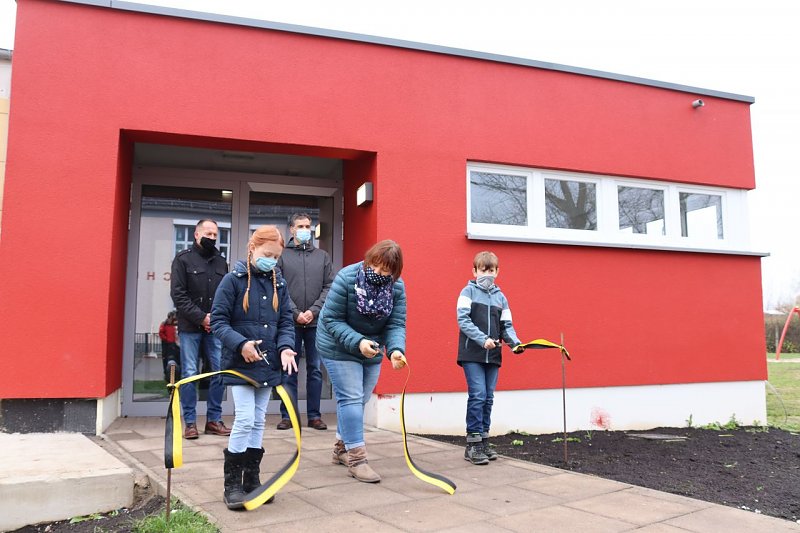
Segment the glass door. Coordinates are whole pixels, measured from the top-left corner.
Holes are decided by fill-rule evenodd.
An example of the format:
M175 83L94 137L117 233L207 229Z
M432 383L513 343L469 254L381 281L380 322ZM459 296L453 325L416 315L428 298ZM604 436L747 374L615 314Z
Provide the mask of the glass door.
M166 364L170 357L179 358L180 345L172 345L167 318L174 307L170 294L171 263L176 254L194 243L195 224L202 219L214 219L219 226L218 247L228 262L228 271L236 261L246 257L247 241L253 230L262 224L275 224L289 240L289 217L296 212L304 212L310 215L315 226L314 245L330 253L335 271L342 266L341 182L325 181L324 186L300 184L296 177L292 183L266 182L251 182L227 175L227 179L199 179L149 172L135 179L132 191L126 288L122 414L126 416L162 416L166 414L168 397ZM330 383L323 366L322 413L336 412ZM305 375L304 360L300 359L298 396L301 412L305 414ZM197 410L198 415L206 415L207 380L200 383ZM227 394L223 401L223 415L233 414L233 402ZM278 413L279 401L275 395L269 406L269 413Z
M275 225L283 234L287 243L291 237L289 226L291 216L295 213L305 213L311 217L312 225L312 245L323 250L334 258L333 234L334 198L330 196L316 196L312 194L290 194L256 190L250 190L248 197L247 219L248 237L258 227L265 224ZM306 414L306 372L304 354L299 352L298 365L298 406L301 414ZM324 366L322 365L323 382L320 408L322 413L335 412L335 408L330 381ZM274 390L272 400L268 407L268 414L278 413L280 399Z
M217 246L226 259L235 253L233 234L233 208L234 187L189 187L143 184L135 192L133 205L139 208L132 210L128 283L126 313L126 340L123 377L123 415L164 415L169 392L166 386L169 376L167 362L171 359L180 362L180 346L175 325L170 319L175 310L170 294L171 263L177 253L193 245L196 223L202 219L211 219L217 222L219 229ZM203 380L198 383L198 415L204 415L209 380ZM232 403L227 397L222 405L225 412L232 412ZM209 368L207 361L203 367L205 357L201 353L201 368ZM176 380L181 379L178 371Z

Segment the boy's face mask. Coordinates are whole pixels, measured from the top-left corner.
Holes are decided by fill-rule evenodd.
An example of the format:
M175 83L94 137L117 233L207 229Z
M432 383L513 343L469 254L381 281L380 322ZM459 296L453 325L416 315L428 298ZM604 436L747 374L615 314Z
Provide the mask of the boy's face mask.
M481 275L476 278L476 284L482 289L487 291L494 285L495 277L494 275Z

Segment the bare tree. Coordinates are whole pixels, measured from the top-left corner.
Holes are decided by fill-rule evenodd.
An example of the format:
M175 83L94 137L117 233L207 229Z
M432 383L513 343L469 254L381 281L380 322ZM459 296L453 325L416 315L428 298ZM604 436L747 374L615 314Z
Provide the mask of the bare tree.
M592 230L597 230L596 207L596 195L595 184L591 183L573 181L546 179L545 184L546 212L547 227Z
M471 192L471 222L512 225L527 225L527 181L525 177L492 173L471 172L470 176Z

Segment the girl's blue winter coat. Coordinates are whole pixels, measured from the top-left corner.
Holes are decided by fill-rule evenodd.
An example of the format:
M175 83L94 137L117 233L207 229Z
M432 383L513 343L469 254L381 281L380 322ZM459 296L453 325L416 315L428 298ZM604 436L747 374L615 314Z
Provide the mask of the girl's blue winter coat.
M249 309L246 314L242 304L247 285L247 265L242 261L238 261L233 270L224 277L216 292L211 313L211 326L213 334L222 341L221 370L235 370L253 379L262 386L275 386L281 383L282 373L280 354L283 349L294 349L294 324L291 307L285 280L277 271L262 273L251 265L251 283L249 297ZM259 349L267 354L267 359L250 363L246 363L241 353L241 347L247 340L262 340ZM222 374L223 384L228 385L242 385L248 382L229 374ZM277 313L273 308L273 276L277 276L276 283L279 303Z

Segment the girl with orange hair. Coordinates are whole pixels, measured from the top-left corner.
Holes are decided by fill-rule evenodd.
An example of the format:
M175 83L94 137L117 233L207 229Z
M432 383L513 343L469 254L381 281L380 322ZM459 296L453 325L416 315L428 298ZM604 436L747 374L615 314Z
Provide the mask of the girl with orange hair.
M290 374L297 371L293 317L286 282L275 267L284 247L283 237L275 226L267 225L258 228L249 239L247 260L237 262L233 270L223 278L215 295L211 315L211 329L223 344L221 368L236 371L254 380L259 386L255 387L242 379L230 374L223 374L223 384L229 385L234 402L235 416L228 446L224 451L224 500L229 509L242 509L246 494L260 486L260 464L264 454L262 443L267 406L272 388L282 382L282 370Z

